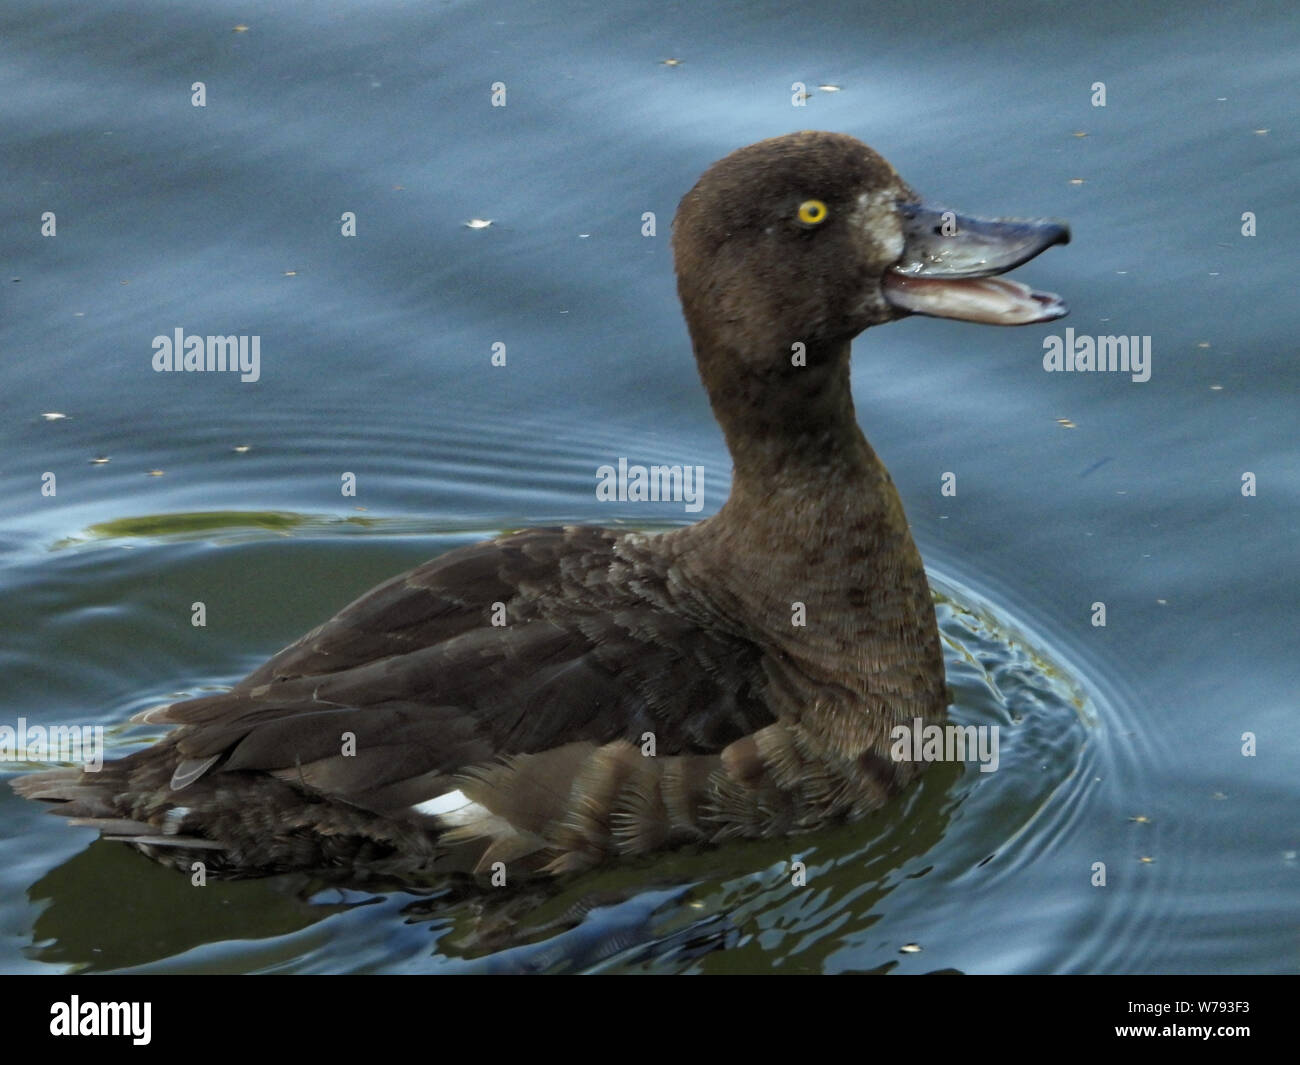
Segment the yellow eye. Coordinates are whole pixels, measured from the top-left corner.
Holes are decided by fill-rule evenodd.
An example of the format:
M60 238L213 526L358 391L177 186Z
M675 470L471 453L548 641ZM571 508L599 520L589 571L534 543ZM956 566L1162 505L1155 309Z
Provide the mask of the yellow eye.
M806 225L817 225L825 221L828 216L828 209L825 203L819 200L813 199L802 202L798 209L797 216L800 222Z

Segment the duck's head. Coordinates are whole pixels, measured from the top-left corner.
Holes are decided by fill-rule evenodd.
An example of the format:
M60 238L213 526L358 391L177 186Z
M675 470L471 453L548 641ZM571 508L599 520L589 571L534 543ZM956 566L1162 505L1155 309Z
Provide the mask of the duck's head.
M1059 297L998 277L1055 244L1069 242L1069 228L1055 221L983 221L927 205L878 153L851 136L824 132L801 132L757 143L733 152L709 168L682 200L674 224L673 239L679 291L705 381L714 400L741 376L796 378L801 368L797 344L806 346L805 367L828 363L863 329L915 313L1003 325L1048 321L1067 313Z

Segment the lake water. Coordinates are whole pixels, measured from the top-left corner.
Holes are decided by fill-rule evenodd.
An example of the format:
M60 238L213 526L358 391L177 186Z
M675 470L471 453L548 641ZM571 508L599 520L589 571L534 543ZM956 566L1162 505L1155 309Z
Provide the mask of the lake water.
M680 505L597 501L595 469L618 460L704 467L704 516L724 501L730 464L694 369L674 290L667 228L677 201L708 164L739 145L804 127L847 131L874 145L922 192L961 211L1069 219L1075 239L1017 272L1071 304L1065 322L1007 330L919 318L871 331L854 345L859 419L898 484L938 595L956 721L1002 726L1000 770L944 765L864 823L824 833L601 869L546 897L493 901L391 888L326 888L289 878L191 887L188 880L0 790L0 971L638 971L1293 972L1300 968L1300 858L1297 615L1300 563L1296 254L1298 16L1292 3L1001 5L462 3L281 3L259 15L234 6L12 0L0 14L2 301L0 305L0 723L103 725L114 756L161 735L120 723L147 705L231 683L377 581L457 545L530 524L577 522L662 527L698 519ZM154 373L152 340L175 331L261 336L259 376ZM1076 334L1150 337L1151 376L1044 372L1044 337ZM340 237L342 212L356 212L357 237ZM189 624L194 601L207 604L207 627Z

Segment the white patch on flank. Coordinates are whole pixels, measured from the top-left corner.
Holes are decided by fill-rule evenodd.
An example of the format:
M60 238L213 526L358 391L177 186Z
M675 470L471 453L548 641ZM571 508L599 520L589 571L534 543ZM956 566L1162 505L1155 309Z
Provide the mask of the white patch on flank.
M452 791L415 805L413 809L420 813L431 816L439 816L453 812L469 804L471 801L461 791Z
M190 809L186 807L173 807L164 815L162 829L163 835L175 835L179 834L184 819L190 813Z
M439 817L447 827L459 827L468 825L481 820L491 819L493 815L484 807L468 798L461 791L452 791L415 805L411 808L422 815Z

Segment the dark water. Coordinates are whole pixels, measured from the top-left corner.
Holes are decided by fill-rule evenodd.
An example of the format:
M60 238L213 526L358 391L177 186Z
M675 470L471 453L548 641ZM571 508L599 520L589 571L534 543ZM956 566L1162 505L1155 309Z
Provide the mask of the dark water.
M525 524L576 521L658 526L695 519L679 505L596 502L595 467L618 460L705 467L704 515L724 500L729 463L696 377L675 299L667 234L676 201L707 164L738 145L803 127L843 130L871 142L922 192L969 212L1067 217L1076 238L1019 273L1071 303L1065 323L1008 330L916 319L870 332L855 345L855 389L861 421L898 483L938 593L957 721L1003 726L999 772L947 764L860 826L597 871L544 900L464 898L271 881L190 887L188 880L0 792L0 970L329 971L518 970L1276 972L1300 969L1296 610L1300 567L1295 268L1299 17L1291 4L1096 5L632 4L278 4L262 14L227 5L39 3L0 11L1 295L0 310L0 723L105 724L110 756L157 737L120 721L175 694L226 685L378 580L453 546ZM152 372L152 338L174 331L261 336L260 379ZM1081 333L1150 336L1152 375L1044 373L1042 339L1068 326ZM357 238L338 235L342 212L357 212ZM207 627L190 626L192 602L207 603ZM790 104L794 81L813 92L803 109ZM807 863L807 886L791 883L790 861ZM640 235L644 211L656 212L658 237ZM507 107L489 106L495 81L507 84ZM57 216L57 237L39 235L44 211ZM942 473L956 473L957 496L940 495ZM206 83L207 107L191 106L193 82Z

